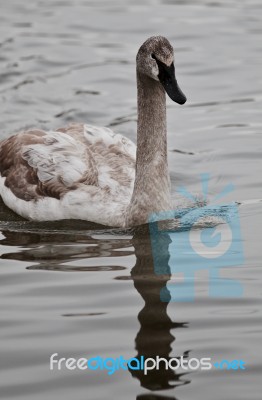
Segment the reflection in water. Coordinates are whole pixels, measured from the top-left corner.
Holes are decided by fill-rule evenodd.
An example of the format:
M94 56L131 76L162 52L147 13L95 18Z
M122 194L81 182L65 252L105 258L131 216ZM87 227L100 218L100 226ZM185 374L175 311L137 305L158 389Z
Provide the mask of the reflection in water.
M175 339L171 333L171 329L184 327L186 323L177 323L172 321L167 313L168 301L163 303L160 299L160 292L170 278L170 269L168 265L169 259L169 253L168 249L171 241L168 233L162 233L155 237L152 245L155 246L155 251L158 255L158 265L161 264L165 273L162 275L155 275L148 226L145 226L143 231L137 230L134 235L132 242L135 249L136 263L131 272L131 274L135 287L145 302L143 309L139 312L138 317L140 324L140 329L136 337L135 341L137 353L136 357L155 358L158 356L169 360L172 349L172 343ZM138 371L130 370L133 376L139 379L142 387L153 391L169 389L190 382L185 380L181 380L182 375L172 370L166 370L164 364L160 362L160 370L150 370L145 376L143 371ZM163 397L154 396L150 395L146 396L138 396L138 399L159 399ZM169 397L164 397L166 399L172 399Z
M2 233L6 238L0 241L2 245L17 246L27 246L18 252L5 253L0 257L3 259L10 259L14 260L34 262L32 266L27 267L28 270L49 270L70 272L77 271L98 271L123 270L127 268L117 265L100 265L99 262L91 263L87 261L91 258L91 262L104 258L112 257L115 259L122 256L127 256L134 253L127 249L130 245L130 240L126 239L103 239L103 235L100 240L83 234L62 234L26 232L19 232L3 231ZM81 266L76 266L70 263L75 262L83 259L87 265Z
M145 303L138 315L140 327L135 339L135 349L137 353L136 357L153 358L162 357L168 360L171 358L172 347L175 337L171 334L171 330L186 327L186 322L173 322L168 315L167 308L170 298L170 294L166 288L166 302L160 301L160 291L165 287L171 276L169 265L169 246L171 242L170 236L164 231L153 237L154 255L158 257L157 264L162 266L163 275L155 274L148 224L135 230L132 237L116 235L112 231L102 232L94 231L56 232L52 231L46 232L22 232L2 231L3 237L0 243L5 246L15 246L15 251L2 254L1 258L21 261L32 262L33 265L27 267L27 270L70 271L74 272L85 271L123 270L127 268L121 265L121 257L135 254L136 262L131 271L131 278L137 291L143 299ZM159 370L151 370L145 375L143 371L130 370L131 375L139 380L142 387L154 392L161 390L166 390L191 382L185 379L184 373L178 373L172 370L166 370L163 361ZM151 399L175 400L175 397L164 397L152 393L139 395L136 399ZM89 316L101 314L83 312L74 314L63 314L64 317ZM108 265L108 258L116 259L120 265ZM84 266L74 265L76 261L81 261ZM105 265L101 265L103 257L106 261ZM183 356L187 358L188 354L184 352ZM172 355L180 359L181 355Z
M172 396L173 397L166 396L162 396L154 394L150 394L152 393L149 394L145 394L137 396L137 400L176 400L176 398Z

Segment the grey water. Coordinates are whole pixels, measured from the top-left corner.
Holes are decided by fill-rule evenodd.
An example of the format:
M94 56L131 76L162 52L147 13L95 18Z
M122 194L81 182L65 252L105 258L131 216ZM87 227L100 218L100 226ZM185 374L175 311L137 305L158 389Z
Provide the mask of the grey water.
M169 163L174 199L180 186L194 193L201 193L201 174L209 174L208 197L211 203L230 183L235 187L222 201L237 201L241 234L238 244L242 246L245 261L233 267L217 268L214 277L207 268L197 271L192 282L184 273L191 265L187 247L180 249L179 273L175 274L169 249L170 237L164 233L153 251L149 227L126 231L108 229L81 221L67 221L51 223L35 223L22 220L1 204L0 209L0 313L0 398L4 400L87 399L210 400L257 400L261 398L261 257L262 195L261 191L262 79L262 3L258 0L146 0L142 2L135 0L37 0L29 2L14 0L6 1L0 0L0 139L22 130L34 126L46 129L56 128L75 121L107 126L136 141L136 105L135 56L138 48L147 37L157 34L165 35L174 46L177 78L189 101L182 108L168 100L168 135ZM152 370L147 375L135 370L119 370L110 376L106 370L89 371L49 370L49 359L54 352L61 357L87 358L96 357L179 357L192 358L211 357L213 361L230 360L244 360L246 370L204 370L188 371ZM179 285L185 288L194 285L194 299L175 301L170 295L164 302L161 296L163 289L170 283L175 293ZM219 289L224 280L238 282L242 288L242 295L213 296L210 287ZM164 267L165 273L157 275L155 269L156 260ZM182 238L177 232L174 240Z

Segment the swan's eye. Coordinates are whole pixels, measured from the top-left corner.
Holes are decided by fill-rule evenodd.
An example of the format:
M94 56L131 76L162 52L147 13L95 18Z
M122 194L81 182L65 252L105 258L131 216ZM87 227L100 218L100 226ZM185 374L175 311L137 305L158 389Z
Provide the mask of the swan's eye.
M155 60L157 60L155 55L152 53L151 55L151 59L152 58Z

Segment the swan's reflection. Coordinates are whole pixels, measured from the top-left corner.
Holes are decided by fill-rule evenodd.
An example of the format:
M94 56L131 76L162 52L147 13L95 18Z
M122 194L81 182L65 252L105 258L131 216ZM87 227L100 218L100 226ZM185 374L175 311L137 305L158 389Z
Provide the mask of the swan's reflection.
M173 322L167 312L168 301L162 302L160 298L160 291L165 287L171 276L169 266L169 246L171 241L168 233L163 232L153 239L154 243L150 242L149 227L145 226L125 235L115 235L113 231L101 232L97 231L69 232L22 232L2 231L3 238L0 242L3 246L14 246L16 250L5 252L0 258L7 259L26 261L33 264L26 269L65 271L87 271L120 270L125 268L120 260L122 256L128 256L135 253L136 262L131 271L131 278L137 291L145 303L138 315L140 327L135 339L135 349L137 353L134 357L155 358L159 356L168 360L171 358L172 346L175 339L174 334L174 329L186 327L186 322ZM142 387L150 390L152 394L140 394L137 399L146 400L158 399L175 400L175 397L165 397L156 394L157 391L170 389L190 382L185 375L172 370L166 370L164 364L160 362L160 369L148 371L146 376L143 371L130 370L131 375L139 380ZM151 244L155 247L154 255L157 254L157 264L162 266L163 275L155 275ZM109 259L113 257L117 265L110 266L101 264L101 258ZM74 265L75 260L83 260L81 267ZM172 357L180 357L187 354L173 354ZM169 293L166 288L165 300L168 300Z
M146 226L142 230L140 229L135 232L132 242L135 249L136 263L131 272L131 276L135 287L145 302L143 309L139 312L138 317L140 324L140 329L136 336L135 343L137 354L135 357L139 358L142 356L155 359L158 356L169 360L172 349L172 344L175 338L171 333L171 329L185 327L187 323L182 323L173 322L168 315L167 311L168 301L163 303L160 299L160 292L169 280L171 276L168 264L169 260L169 253L168 249L171 241L168 233L163 233L153 238L154 253L158 255L157 263L162 266L163 275L155 275L154 266L151 248L151 242L148 227ZM140 380L141 386L153 391L169 389L189 382L188 380L182 379L182 375L170 369L166 370L164 365L160 363L160 370L155 369L148 371L146 376L143 371L138 371L130 370L133 376ZM137 399L176 399L173 397L165 397L153 395L140 395ZM167 301L168 297L169 292L167 292Z

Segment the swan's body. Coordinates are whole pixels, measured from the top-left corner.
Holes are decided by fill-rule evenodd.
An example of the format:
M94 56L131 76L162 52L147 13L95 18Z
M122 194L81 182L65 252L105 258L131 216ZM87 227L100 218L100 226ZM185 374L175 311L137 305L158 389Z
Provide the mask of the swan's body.
M28 219L41 221L67 219L82 219L106 225L122 227L138 225L147 222L150 213L172 209L167 159L165 89L171 98L182 105L186 100L176 83L173 62L173 50L167 39L160 37L149 38L140 48L137 58L138 116L137 155L135 143L119 134L114 134L110 129L81 124L75 124L53 131L32 130L20 133L0 143L0 194L5 204L18 214Z
M119 134L115 134L109 129L80 124L73 124L68 127L49 132L34 130L23 132L12 137L1 143L0 147L1 181L1 195L4 202L18 214L28 219L41 221L65 219L84 219L111 226L124 226L125 212L131 198L134 184L136 147L133 142Z

